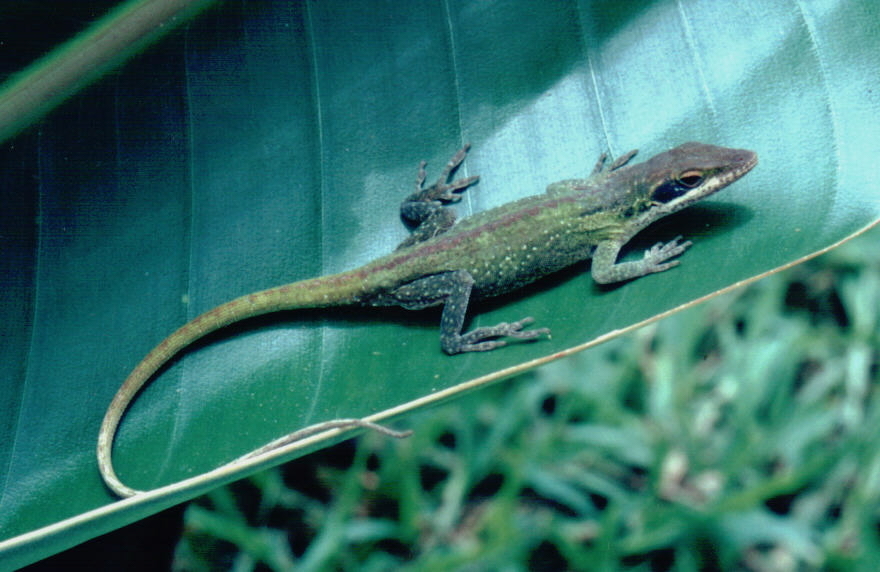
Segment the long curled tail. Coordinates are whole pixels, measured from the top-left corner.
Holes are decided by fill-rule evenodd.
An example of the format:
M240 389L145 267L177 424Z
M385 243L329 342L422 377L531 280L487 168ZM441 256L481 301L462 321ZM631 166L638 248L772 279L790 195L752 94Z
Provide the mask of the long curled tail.
M361 275L356 271L298 282L239 297L202 314L181 327L156 346L134 369L125 380L115 395L104 416L97 440L97 461L101 476L108 487L119 496L128 497L142 492L123 484L115 472L112 461L112 447L121 420L134 398L164 364L194 342L208 334L233 323L255 316L281 310L299 309L351 304L356 302ZM263 452L326 430L359 427L377 429L395 437L406 436L372 423L356 419L338 419L310 426L273 442L257 451ZM255 451L233 462L255 455Z

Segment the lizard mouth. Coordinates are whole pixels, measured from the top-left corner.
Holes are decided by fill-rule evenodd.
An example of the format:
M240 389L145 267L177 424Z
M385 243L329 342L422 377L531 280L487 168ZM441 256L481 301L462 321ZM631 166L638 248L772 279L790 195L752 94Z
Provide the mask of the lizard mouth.
M754 168L757 164L758 158L756 153L748 150L740 150L743 156L740 161L734 162L734 166L723 173L714 180L708 183L709 188L706 194L710 194L727 186L742 177Z
M696 192L686 194L666 204L671 210L675 210L714 193L726 187L742 177L750 171L757 165L758 157L755 152L743 149L737 149L728 160L728 167L720 172L710 177Z
M727 184L751 171L757 164L758 160L757 153L749 150L739 150L739 152L742 156L741 160L733 162L736 166L729 171L722 179L724 184Z

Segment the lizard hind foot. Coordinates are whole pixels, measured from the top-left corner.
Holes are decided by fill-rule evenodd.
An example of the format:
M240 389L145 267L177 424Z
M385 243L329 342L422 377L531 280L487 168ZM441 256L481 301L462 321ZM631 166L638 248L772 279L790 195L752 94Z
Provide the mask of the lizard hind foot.
M551 331L547 328L541 328L529 330L525 330L521 328L535 321L530 316L511 323L503 322L494 326L476 328L457 337L455 348L443 348L449 354L474 351L489 351L507 345L506 341L488 338L508 337L525 340L530 340L545 335L549 336Z
M450 181L451 177L464 160L471 145L467 142L447 163L435 182L426 188L423 187L426 179L425 160L420 163L415 193L406 200L411 201L427 202L438 201L442 203L453 203L461 200L461 193L480 179L478 175L466 177Z

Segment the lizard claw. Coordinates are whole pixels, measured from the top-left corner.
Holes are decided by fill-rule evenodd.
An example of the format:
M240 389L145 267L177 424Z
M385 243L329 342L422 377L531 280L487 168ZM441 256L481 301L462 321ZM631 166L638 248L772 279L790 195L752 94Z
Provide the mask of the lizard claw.
M487 340L487 338L506 337L527 340L536 338L543 335L550 336L550 331L547 327L530 330L521 329L535 320L531 317L527 317L518 321L510 323L503 322L494 326L477 328L460 336L458 340L459 344L456 352L449 352L454 353L470 351L487 351L508 345L506 341L498 340Z
M534 322L534 318L530 317L526 317L518 321L509 324L503 323L495 327L505 327L509 330L503 335L510 337L521 339L532 339L542 335L549 335L551 331L547 328L540 328L532 330L521 330L524 326Z
M435 199L448 202L456 202L460 201L462 197L459 193L479 180L479 176L475 175L465 178L456 180L450 183L446 184L435 183L435 187L430 194Z
M666 270L679 264L679 261L669 261L670 259L680 255L688 248L692 245L691 241L680 242L683 237L679 236L667 243L659 242L645 252L644 259L648 266L650 272L658 272Z
M436 181L425 189L424 184L427 176L426 169L426 161L420 161L415 192L409 200L425 202L437 201L448 202L457 202L462 199L460 193L479 180L479 175L462 178L449 182L450 177L463 161L471 145L466 143L447 163Z

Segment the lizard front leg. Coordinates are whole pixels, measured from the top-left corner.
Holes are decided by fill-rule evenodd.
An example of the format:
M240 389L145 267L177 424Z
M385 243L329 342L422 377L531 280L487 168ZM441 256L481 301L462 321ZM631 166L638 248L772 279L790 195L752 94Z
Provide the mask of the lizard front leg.
M668 243L659 243L646 250L641 260L616 263L619 252L625 242L613 241L606 241L599 244L593 254L591 273L594 281L600 284L606 284L624 281L650 274L664 271L678 265L679 261L670 259L682 254L686 249L692 245L691 241L680 242L683 238L680 236Z
M425 160L420 163L415 192L402 201L400 209L402 218L415 226L412 234L396 248L400 249L427 240L444 232L455 223L455 212L444 207L451 203L458 202L461 198L460 193L479 180L478 176L468 177L449 182L450 177L463 161L470 147L467 143L448 162L436 182L426 188L422 188L426 179Z
M534 321L531 316L512 323L502 323L488 327L482 327L463 333L467 310L474 281L470 273L464 270L441 273L424 277L398 287L390 293L390 297L399 305L409 309L420 309L443 303L443 308L440 325L441 335L441 348L448 354L453 355L458 353L474 351L487 351L504 346L507 342L493 338L508 337L520 339L532 339L542 335L549 335L549 329L545 328L530 330L522 330L524 326Z

